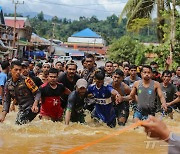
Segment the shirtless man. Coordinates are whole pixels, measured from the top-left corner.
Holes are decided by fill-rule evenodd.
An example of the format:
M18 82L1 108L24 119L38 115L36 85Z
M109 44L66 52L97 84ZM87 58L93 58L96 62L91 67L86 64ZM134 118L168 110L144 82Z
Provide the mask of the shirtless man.
M113 72L113 76L112 79L113 77L112 87L119 92L120 95L123 96L123 100L122 102L118 104L114 104L114 107L115 109L118 122L118 123L120 126L124 126L129 116L129 97L126 95L129 95L131 91L131 90L128 85L123 82L122 82L124 78L124 73L120 69L116 69L114 73Z

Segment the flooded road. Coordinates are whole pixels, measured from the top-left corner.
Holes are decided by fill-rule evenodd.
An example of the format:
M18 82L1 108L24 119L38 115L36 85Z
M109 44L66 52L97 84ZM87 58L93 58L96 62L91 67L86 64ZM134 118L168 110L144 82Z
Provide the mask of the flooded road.
M64 125L64 122L59 122L55 123L50 121L40 121L38 117L33 121L29 124L20 126L14 124L17 112L10 112L3 123L0 123L0 153L10 154L15 153L21 154L22 153L28 153L32 154L37 153L60 153L67 150L75 147L92 141L113 133L125 127L116 126L116 128L108 128L107 126L98 124L95 125L91 120L90 116L86 117L87 124L83 125L71 122L69 126ZM143 153L149 154L153 153L157 153L162 154L167 153L167 144L161 141L158 141L153 139L147 138L142 128L132 129L117 136L115 136L104 141L91 146L77 153L119 153L123 154L130 153L136 154ZM175 112L174 121L167 117L163 118L163 121L169 126L171 130L175 132L180 133L180 114ZM132 124L132 114L128 121L127 126ZM150 141L154 141L153 143Z

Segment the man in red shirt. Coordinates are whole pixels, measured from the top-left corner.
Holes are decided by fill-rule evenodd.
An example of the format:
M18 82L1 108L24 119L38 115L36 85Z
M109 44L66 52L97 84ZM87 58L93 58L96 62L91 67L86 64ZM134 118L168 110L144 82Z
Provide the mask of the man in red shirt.
M57 82L58 74L58 70L54 68L51 68L49 71L48 78L48 82L42 85L39 90L40 90L41 96L41 103L40 116L41 118L50 120L55 121L60 121L62 117L63 113L63 109L61 105L61 99L60 97L65 94L69 95L68 94L71 92L66 88L65 88L63 84Z

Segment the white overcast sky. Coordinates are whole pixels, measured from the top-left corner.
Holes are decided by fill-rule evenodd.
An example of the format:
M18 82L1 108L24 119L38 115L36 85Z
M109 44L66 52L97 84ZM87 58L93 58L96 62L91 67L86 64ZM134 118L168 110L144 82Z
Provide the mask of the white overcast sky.
M24 0L24 4L22 5L18 5L17 12L21 13L24 12L38 12L43 11L45 15L46 14L52 16L57 16L61 18L65 17L69 19L77 19L81 16L90 17L94 15L99 19L104 19L108 16L111 16L114 12L114 14L119 15L121 12L127 1L128 0ZM4 0L0 0L0 5L4 8L5 12L8 10L12 11L14 10L14 6L12 2L13 0ZM23 2L23 0L19 0L19 2ZM14 0L14 1L18 1L16 0Z

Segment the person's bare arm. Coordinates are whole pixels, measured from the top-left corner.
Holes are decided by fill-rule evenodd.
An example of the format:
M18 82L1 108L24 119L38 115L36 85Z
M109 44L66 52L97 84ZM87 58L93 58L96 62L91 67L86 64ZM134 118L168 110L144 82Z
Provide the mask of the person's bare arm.
M113 89L111 92L112 95L115 96L116 101L115 99L117 105L119 103L122 102L122 98L123 99L121 95L119 94L117 90Z
M64 93L66 95L68 95L72 92L67 88L65 88Z
M172 101L168 103L167 102L167 106L171 106L172 105L180 102L180 97L178 97Z
M127 96L123 96L123 101L127 101L131 100L131 98L129 94L130 94L131 90L128 85L125 84L125 83L121 83L123 84L125 93Z
M71 114L71 112L68 108L66 111L65 118L65 124L68 125L70 120Z
M167 109L166 101L163 94L159 83L155 81L155 88L157 89L157 93L160 99L162 105L161 105L164 110L166 111Z
M134 84L132 89L130 93L130 99L135 100L136 98L135 97L137 92L137 88L139 84L139 81L136 81Z

